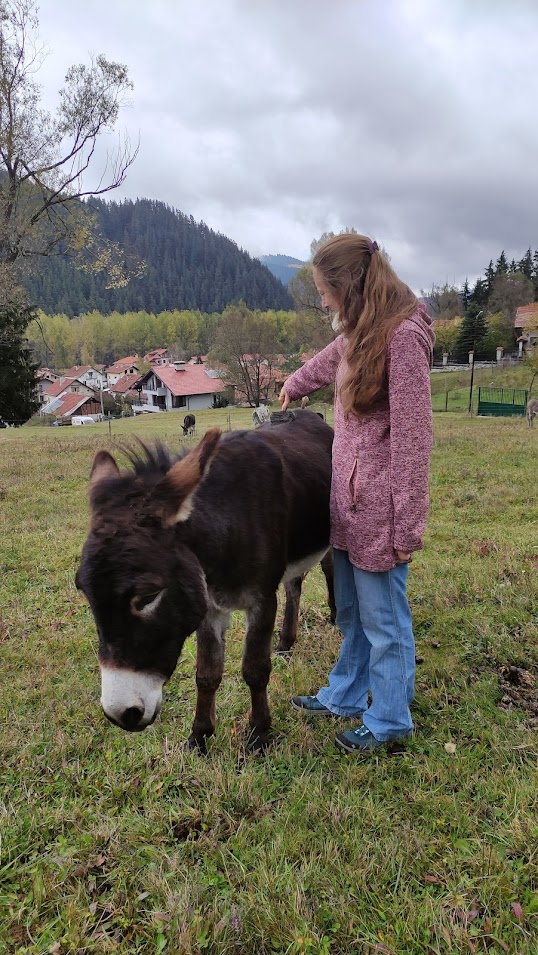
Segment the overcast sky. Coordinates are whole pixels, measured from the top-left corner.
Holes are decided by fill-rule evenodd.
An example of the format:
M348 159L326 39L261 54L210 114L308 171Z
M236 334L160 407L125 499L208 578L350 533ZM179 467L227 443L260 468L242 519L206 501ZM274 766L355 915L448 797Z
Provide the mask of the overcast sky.
M68 66L99 52L128 66L134 86L130 107L122 112L119 128L127 129L134 142L140 137L140 152L123 188L112 197L149 197L162 200L229 236L252 254L279 253L308 258L311 238L350 226L373 237L388 250L398 274L417 290L438 282L472 279L503 249L519 258L529 246L538 247L538 0L83 0L40 0L41 36L51 51L40 76L49 105Z

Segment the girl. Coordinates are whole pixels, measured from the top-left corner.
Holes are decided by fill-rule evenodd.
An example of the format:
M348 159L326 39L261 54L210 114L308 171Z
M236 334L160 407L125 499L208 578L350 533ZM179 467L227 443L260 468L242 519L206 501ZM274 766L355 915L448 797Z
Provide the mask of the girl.
M292 706L313 715L363 716L361 726L338 734L336 744L350 753L369 753L392 741L410 737L413 727L409 706L414 694L415 650L410 611L406 593L408 568L413 552L421 548L428 507L428 477L432 440L430 376L434 336L426 309L393 270L375 242L358 234L343 234L330 239L313 257L313 276L323 307L333 310L336 339L287 379L279 397L284 411L290 402L336 381L331 510L331 540L334 550L335 589L337 624L344 636L339 655L327 683L315 696L293 697Z

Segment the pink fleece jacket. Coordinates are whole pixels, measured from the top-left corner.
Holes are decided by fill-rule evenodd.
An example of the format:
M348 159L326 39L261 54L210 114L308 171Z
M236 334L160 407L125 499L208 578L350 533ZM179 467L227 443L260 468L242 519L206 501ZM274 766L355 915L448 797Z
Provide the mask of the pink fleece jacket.
M411 552L421 549L429 505L429 467L432 445L432 424L430 376L434 336L426 309L421 305L415 314L398 326L389 343L387 356L388 398L384 404L364 415L345 417L339 397L339 388L347 367L344 355L347 340L341 335L288 378L284 387L290 399L297 399L336 381L335 413L331 497L331 542L334 547L347 551L353 565L368 571L387 571L396 565L395 550Z

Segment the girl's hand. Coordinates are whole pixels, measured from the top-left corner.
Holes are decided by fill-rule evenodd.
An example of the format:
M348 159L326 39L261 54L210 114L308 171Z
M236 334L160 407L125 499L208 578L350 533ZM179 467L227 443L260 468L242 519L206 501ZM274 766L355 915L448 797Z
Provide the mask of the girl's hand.
M283 387L279 395L279 399L281 406L282 411L286 411L290 402L290 399L285 390L285 387Z
M412 555L410 552L406 552L395 550L396 560L398 564L406 563L410 563L412 560Z

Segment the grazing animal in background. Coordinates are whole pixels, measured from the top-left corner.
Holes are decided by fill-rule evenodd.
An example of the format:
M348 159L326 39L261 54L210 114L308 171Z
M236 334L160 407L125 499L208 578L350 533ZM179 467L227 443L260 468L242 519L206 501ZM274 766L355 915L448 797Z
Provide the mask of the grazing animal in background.
M292 599L298 600L303 575L327 554L329 543L329 503L333 430L310 411L299 411L285 424L223 434L211 428L194 449L175 460L161 445L142 458L132 455L134 470L121 471L108 451L99 451L95 458L90 478L91 526L75 581L89 601L98 629L103 711L111 721L125 730L140 731L153 722L162 706L163 687L173 673L188 635L197 632L196 713L188 745L203 752L215 728L215 695L223 675L225 637L232 609L245 610L247 624L241 673L251 692L250 745L263 750L270 737L271 718L267 695L279 583L293 583ZM288 649L294 642L297 619L295 606L285 613L280 649Z
M527 418L529 426L533 426L533 420L536 415L538 415L538 399L535 398L528 401L527 408Z
M183 436L190 436L194 434L196 422L195 417L192 413L185 415L182 427L183 431Z
M305 396L303 397L302 397L300 405L301 409L306 409L309 404L309 396Z

